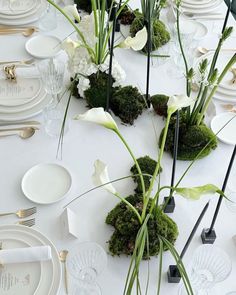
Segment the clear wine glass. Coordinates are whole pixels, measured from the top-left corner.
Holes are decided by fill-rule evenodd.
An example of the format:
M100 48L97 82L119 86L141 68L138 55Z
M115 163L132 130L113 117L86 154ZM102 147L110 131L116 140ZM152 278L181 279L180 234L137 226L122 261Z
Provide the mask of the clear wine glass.
M96 295L101 295L101 290L99 286L96 282L97 277L103 271L107 264L107 255L102 247L96 243L92 242L86 242L84 243L77 244L74 248L69 251L66 262L68 270L72 277L76 280L76 284L73 288L73 294Z
M51 102L46 106L43 112L44 118L45 129L47 133L51 136L59 136L64 116L64 111L62 105L59 100L59 94L63 88L63 83L65 66L63 62L57 59L50 58L52 59L47 59L40 62L37 65L45 91L52 96Z
M191 284L194 290L194 294L199 295L205 295L209 294L210 290L218 283L224 281L229 275L231 271L232 264L230 259L228 255L221 249L215 246L211 245L201 245L194 253L193 258L190 265L188 273ZM185 290L184 286L182 286L179 293L181 295L187 294Z

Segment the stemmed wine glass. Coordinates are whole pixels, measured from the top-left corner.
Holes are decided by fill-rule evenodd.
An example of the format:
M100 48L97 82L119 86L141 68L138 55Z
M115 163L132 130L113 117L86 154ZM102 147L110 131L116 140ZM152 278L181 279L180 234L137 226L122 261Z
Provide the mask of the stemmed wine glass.
M80 295L101 295L101 290L99 286L96 281L98 274L99 276L107 264L107 256L104 250L101 246L96 243L92 242L86 242L84 243L77 244L74 248L70 250L66 261L67 267L71 276L75 279L75 283L72 289L72 294L75 295L79 294Z
M52 59L47 59L40 62L37 65L45 91L52 96L52 100L45 108L43 112L44 117L45 129L47 133L51 136L59 136L63 120L64 114L61 103L60 103L58 95L62 91L63 87L64 71L65 67L63 62L57 59L50 58Z
M210 290L218 283L223 281L227 278L231 271L232 264L230 259L228 255L221 249L215 246L211 245L201 245L195 252L191 263L189 269L188 273L190 282L195 294L198 295L205 295L209 294ZM180 289L179 295L183 295L187 294L183 285Z

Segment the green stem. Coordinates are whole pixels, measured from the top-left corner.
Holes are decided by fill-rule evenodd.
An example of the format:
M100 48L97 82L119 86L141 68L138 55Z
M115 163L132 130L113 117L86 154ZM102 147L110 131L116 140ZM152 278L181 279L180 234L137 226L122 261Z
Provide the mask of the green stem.
M233 66L236 61L236 54L233 55L235 56L233 56L225 67L218 79L217 84L218 85L214 86L210 94L205 102L205 103L202 109L199 117L197 123L197 125L200 125L204 117L204 115L218 87L218 86L225 76L229 69Z
M115 132L124 144L126 148L130 154L135 164L140 177L141 184L142 188L143 196L143 201L145 201L145 195L146 193L144 180L141 169L138 162L129 146L119 131L120 130L116 130Z

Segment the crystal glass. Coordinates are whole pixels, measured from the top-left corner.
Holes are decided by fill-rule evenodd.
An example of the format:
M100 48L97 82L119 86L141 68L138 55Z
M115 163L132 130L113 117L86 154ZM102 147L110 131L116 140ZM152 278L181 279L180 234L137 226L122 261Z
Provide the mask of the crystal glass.
M42 14L40 17L39 22L39 26L40 30L45 31L49 31L53 30L57 28L57 13L56 8L52 6L52 5L48 3L47 8Z
M69 294L72 295L102 295L101 289L97 283L95 282L89 282L81 280L79 280L73 284L72 289Z
M218 283L223 281L227 278L231 271L232 264L230 259L228 255L221 249L215 246L211 245L202 245L195 251L190 266L188 273L191 284L194 290L194 294L199 295L207 295L211 289ZM180 290L179 294L183 295L187 294L183 285Z
M43 112L45 128L46 132L51 136L59 136L61 128L63 122L64 112L62 104L59 100L59 93L63 90L63 85L64 71L65 67L63 62L57 59L47 59L38 63L38 68L44 88L47 93L52 96L52 100L45 108Z

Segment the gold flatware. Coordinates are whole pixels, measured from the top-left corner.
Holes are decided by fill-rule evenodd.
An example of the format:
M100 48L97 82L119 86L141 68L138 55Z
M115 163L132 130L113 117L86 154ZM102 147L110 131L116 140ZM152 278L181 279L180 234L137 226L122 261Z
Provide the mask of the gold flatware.
M31 227L35 225L35 218L27 220L25 220L17 222L16 224L21 225L22 225L26 226Z
M33 28L27 28L23 29L0 29L0 35L18 34L21 33L23 36L28 37L30 36L37 31L38 31L37 29Z
M232 84L236 85L236 68L231 68L230 71L232 72L233 76L234 77L230 80L230 84Z
M25 209L21 209L15 212L2 213L1 212L0 217L5 216L11 215L15 215L19 218L25 218L30 216L36 213L37 211L37 207L30 207L32 208Z
M32 137L35 133L36 130L39 130L39 128L30 126L32 127L25 127L9 129L1 129L0 132L0 137L16 135L18 135L20 138L25 139Z
M64 273L65 285L65 289L67 295L68 293L68 277L66 264L66 260L68 253L68 251L67 250L63 250L59 252L59 257L60 261L64 264Z
M38 121L20 121L16 122L0 122L0 127L10 126L15 125L38 125L42 124Z
M211 51L215 51L215 49L210 49L199 46L197 49L197 51L201 54L205 54ZM230 48L226 49L221 49L221 51L235 51L236 53L236 48Z
M224 109L230 112L236 113L236 106L231 104L225 104L227 105L222 105Z
M4 61L0 62L0 65L9 64L22 65L26 64L24 65L29 65L33 63L34 63L35 60L33 58L31 59L25 60L23 60L19 61L21 60L8 61Z

